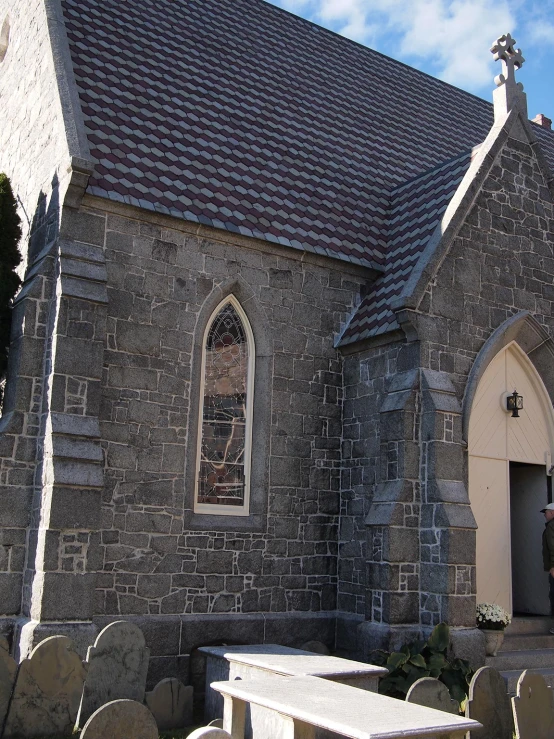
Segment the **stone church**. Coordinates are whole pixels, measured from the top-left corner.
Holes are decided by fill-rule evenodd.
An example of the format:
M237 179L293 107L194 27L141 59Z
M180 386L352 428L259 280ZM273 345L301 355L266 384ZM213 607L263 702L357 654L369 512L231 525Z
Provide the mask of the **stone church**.
M10 177L24 227L24 281L14 307L10 363L0 426L0 623L21 656L48 634L70 633L82 649L107 622L123 618L139 624L153 653L153 674L185 676L193 650L204 644L275 642L295 646L316 639L340 653L368 657L374 647L396 645L448 621L457 651L479 660L482 636L475 628L475 600L500 603L514 613L544 613L548 606L540 557L541 509L549 499L554 439L554 227L553 198L554 136L544 115L528 120L525 94L515 75L524 60L509 34L493 46L499 74L492 104L258 0L0 0L0 169Z

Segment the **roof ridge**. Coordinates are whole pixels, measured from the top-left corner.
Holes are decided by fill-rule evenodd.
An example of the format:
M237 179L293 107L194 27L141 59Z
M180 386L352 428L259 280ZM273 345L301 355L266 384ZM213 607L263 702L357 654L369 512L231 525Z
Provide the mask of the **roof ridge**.
M350 318L336 345L343 346L397 329L399 325L391 305L391 300L400 294L446 211L471 163L472 151L468 150L409 180L400 187L428 177L431 185L414 195L412 187L405 193L397 192L397 198L393 198L394 190L390 194L389 211L383 225L383 232L386 236L385 271L378 276L368 292ZM401 207L407 196L410 203L400 217L392 218L392 212ZM432 174L443 169L442 175L433 183Z
M442 162L431 168L413 177L406 180L402 183L396 186L390 191L391 195L395 193L409 184L414 182L427 176L438 170L445 168L448 165L460 160L464 157L472 154L472 150L464 150L463 152Z

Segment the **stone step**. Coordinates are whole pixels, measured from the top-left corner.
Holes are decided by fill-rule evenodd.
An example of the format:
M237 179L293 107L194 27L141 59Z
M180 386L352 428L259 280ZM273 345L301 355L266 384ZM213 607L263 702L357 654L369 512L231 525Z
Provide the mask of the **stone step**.
M549 630L553 625L553 619L547 616L525 616L521 617L514 617L511 624L506 628L505 633L506 636L529 634L548 634Z
M501 675L506 682L507 690L510 695L516 695L517 682L523 670L515 669L517 670L505 670L500 672ZM537 674L541 674L545 679L548 686L552 688L554 684L554 669L546 669L531 669L530 672Z
M546 649L554 649L554 635L548 634L532 634L510 635L506 634L505 638L499 653L507 651L511 651L530 650L537 649L541 650Z
M532 650L503 651L499 652L496 657L486 657L486 665L493 667L500 672L508 670L521 670L533 668L546 669L554 669L554 649L542 649Z

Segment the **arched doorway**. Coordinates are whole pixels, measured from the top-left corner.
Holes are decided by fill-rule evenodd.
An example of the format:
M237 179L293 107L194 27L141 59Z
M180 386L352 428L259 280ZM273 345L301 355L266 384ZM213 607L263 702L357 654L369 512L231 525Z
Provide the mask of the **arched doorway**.
M547 575L542 571L541 536L544 520L539 511L548 502L549 484L547 480L554 440L554 416L550 399L542 381L531 361L516 342L511 342L493 358L479 381L471 407L468 434L469 470L469 493L472 509L477 522L477 602L499 603L510 612L549 613ZM513 418L506 410L505 398L515 389L523 396L524 407L519 418Z

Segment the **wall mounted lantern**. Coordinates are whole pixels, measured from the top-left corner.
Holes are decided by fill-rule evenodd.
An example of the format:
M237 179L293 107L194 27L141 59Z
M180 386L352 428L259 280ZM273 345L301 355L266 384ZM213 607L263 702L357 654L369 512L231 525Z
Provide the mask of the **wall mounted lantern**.
M517 393L516 389L512 394L507 396L507 411L510 412L511 410L511 417L519 418L519 410L523 409L523 397Z

